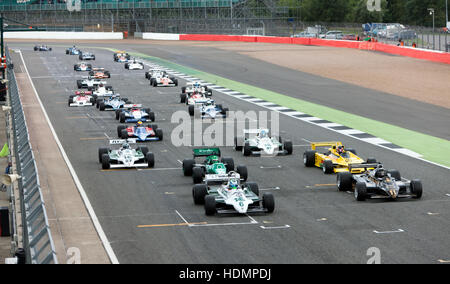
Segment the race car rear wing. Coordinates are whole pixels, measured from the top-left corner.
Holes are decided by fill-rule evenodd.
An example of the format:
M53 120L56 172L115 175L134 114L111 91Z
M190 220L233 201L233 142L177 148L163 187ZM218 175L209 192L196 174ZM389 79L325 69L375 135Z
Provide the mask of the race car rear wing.
M194 158L197 157L205 157L214 155L219 157L221 156L221 152L219 148L196 148L198 149L193 149L193 154Z
M316 148L321 147L332 147L337 148L339 146L343 146L342 142L334 141L336 142L312 142L311 144L311 148L312 150L316 150Z
M92 68L92 71L103 71L106 69L104 68L100 68L94 67L96 68Z
M350 173L352 169L362 169L366 170L378 168L377 167L382 164L380 163L365 163L361 164L349 164L348 166Z
M131 144L135 144L137 143L137 139L135 138L130 138L128 139L114 139L109 141L110 145L121 145L125 143Z
M142 108L144 106L141 104L126 104L122 107L126 109L138 108Z

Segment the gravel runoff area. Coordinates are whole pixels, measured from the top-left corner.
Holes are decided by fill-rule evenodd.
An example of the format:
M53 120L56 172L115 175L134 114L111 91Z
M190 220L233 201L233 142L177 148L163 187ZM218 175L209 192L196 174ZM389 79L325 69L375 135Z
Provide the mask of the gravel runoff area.
M231 42L164 41L148 40L137 40L130 39L121 41L113 40L87 40L83 41L77 40L77 43L111 43L112 48L116 42L121 44L164 45L181 45L211 47L224 49L274 64L312 74L400 96L443 107L450 108L450 65L437 63L406 57L391 55L382 53L342 48L278 44ZM73 43L69 40L47 40L52 42ZM16 42L35 42L38 40L12 40Z

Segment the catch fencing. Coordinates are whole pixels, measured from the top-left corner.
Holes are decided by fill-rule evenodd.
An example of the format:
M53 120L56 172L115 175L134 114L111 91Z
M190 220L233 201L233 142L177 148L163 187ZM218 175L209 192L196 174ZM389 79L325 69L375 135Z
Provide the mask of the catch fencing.
M28 130L22 104L19 95L17 83L13 69L13 65L8 48L6 46L5 51L7 63L7 76L9 87L9 97L11 108L12 130L14 145L14 155L16 160L17 174L21 176L18 182L18 187L20 198L20 204L21 218L23 229L23 247L26 254L25 258L27 264L57 264L57 259L48 221L45 205L40 186L37 168L29 138Z

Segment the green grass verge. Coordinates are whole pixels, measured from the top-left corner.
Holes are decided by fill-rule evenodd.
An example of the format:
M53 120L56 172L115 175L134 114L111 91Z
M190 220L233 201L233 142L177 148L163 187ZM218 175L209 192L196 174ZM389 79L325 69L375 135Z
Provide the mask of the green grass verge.
M129 52L131 56L139 57L185 74L199 78L208 82L265 100L283 106L326 120L344 125L348 127L362 131L383 139L395 144L423 155L424 159L450 167L450 141L403 128L331 108L302 100L285 95L231 80L218 76L184 66L159 58L140 53ZM113 48L108 50L116 51Z

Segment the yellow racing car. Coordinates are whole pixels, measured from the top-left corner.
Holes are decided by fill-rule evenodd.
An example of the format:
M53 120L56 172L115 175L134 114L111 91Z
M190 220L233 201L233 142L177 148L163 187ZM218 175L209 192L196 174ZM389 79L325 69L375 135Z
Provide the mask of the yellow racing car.
M345 149L344 145L340 142L315 142L311 144L311 150L307 150L304 154L304 163L306 167L317 167L322 168L325 174L329 174L343 172L350 172L353 174L359 174L364 172L368 169L355 167L348 167L351 165L362 164L373 164L377 163L376 158L368 158L366 162L362 158L358 157L354 149ZM324 148L329 147L325 153L318 153L318 148Z

